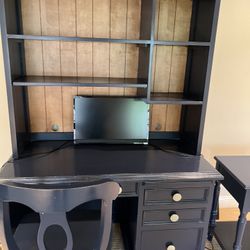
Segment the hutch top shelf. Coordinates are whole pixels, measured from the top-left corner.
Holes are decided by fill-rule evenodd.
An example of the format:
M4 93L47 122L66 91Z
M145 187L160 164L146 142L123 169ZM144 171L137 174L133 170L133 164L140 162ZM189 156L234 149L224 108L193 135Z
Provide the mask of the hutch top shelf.
M174 145L175 150L196 155L200 155L210 76L220 0L214 0L58 0L0 0L0 16L9 107L14 158L18 158L31 142L39 140L71 140L73 128L73 99L74 95L93 96L120 96L141 98L150 105L150 140L170 148Z

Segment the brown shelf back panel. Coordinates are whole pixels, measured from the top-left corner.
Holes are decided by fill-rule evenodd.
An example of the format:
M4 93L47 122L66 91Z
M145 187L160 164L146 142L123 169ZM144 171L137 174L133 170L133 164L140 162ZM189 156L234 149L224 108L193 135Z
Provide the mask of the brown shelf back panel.
M212 30L213 19L215 4L215 0L197 0L193 1L189 0L173 0L169 1L163 0L157 0L156 14L155 19L155 40L164 41L191 41L210 42L211 38Z
M151 89L152 92L161 93L161 92L166 93L170 92L175 93L179 93L183 92L184 88L185 75L186 67L187 60L188 48L184 46L163 46L159 45L155 46L153 63L153 67L152 80L153 78Z
M152 5L152 0L78 0L74 1L64 0L18 0L18 4L21 8L21 13L19 22L23 25L23 29L17 30L13 32L13 30L7 30L9 34L13 33L29 35L58 36L81 37L105 38L124 39L130 39L134 40L141 39L150 39L150 28L145 21L146 17L144 5L148 4ZM11 16L6 15L7 21L11 22Z
M192 8L193 4L191 0L175 0L171 1L161 0L157 0L157 4L155 20L155 40L166 41L189 41L190 29L191 24Z
M155 132L179 132L180 126L180 122L182 106L180 105L172 105L152 104L150 108L150 131Z
M147 50L147 48L140 48L135 45L100 43L59 42L45 41L24 41L25 55L25 61L26 75L39 76L91 77L120 78L137 78L138 74L139 60L139 50ZM72 131L73 121L72 123L73 95L94 95L127 96L137 96L137 88L99 87L76 87L72 86L68 87L34 86L36 87L28 87L29 114L30 126L32 132L50 132L53 125L58 125L60 131L68 132Z

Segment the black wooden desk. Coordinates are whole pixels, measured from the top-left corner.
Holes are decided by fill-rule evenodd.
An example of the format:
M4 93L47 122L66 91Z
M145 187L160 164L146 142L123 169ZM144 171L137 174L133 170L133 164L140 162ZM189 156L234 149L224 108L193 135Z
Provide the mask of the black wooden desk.
M239 203L240 215L238 222L237 227L234 244L233 245L232 238L228 236L233 234L230 232L235 232L235 228L233 227L233 223L229 224L224 222L225 230L221 230L223 225L221 225L215 233L218 239L223 245L224 249L231 249L238 250L242 249L242 241L246 224L247 222L246 216L250 209L250 156L222 156L220 157L216 157L217 164L216 169L224 176L224 180L221 182L223 185L231 194L236 200ZM250 242L246 239L244 243L244 249L246 250L250 249ZM218 194L216 198L218 201Z
M125 211L131 224L124 227L129 239L128 249L145 250L168 250L173 249L184 250L203 250L205 242L211 209L215 183L223 177L205 160L201 157L180 154L173 152L165 152L152 146L134 145L79 145L67 144L60 146L62 142L40 142L32 146L32 152L26 152L26 158L6 163L0 171L0 181L6 180L25 183L64 183L95 180L109 178L119 183L124 189L120 197L127 199L125 203L128 207Z

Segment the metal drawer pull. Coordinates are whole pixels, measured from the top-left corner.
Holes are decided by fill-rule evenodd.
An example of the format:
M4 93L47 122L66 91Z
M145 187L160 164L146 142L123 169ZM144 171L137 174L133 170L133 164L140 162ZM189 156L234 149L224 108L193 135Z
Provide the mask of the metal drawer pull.
M168 245L166 248L166 250L176 250L176 247L175 246L171 244L172 245Z
M170 215L170 221L173 223L175 223L179 221L179 216L175 213L174 213Z
M172 196L173 201L176 202L180 202L182 199L182 195L179 193L174 193Z

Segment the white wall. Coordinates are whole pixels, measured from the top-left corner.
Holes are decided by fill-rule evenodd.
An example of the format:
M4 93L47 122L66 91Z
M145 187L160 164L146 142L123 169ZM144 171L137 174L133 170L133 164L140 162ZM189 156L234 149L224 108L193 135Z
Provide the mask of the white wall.
M2 49L2 42L0 38L0 166L2 166L5 161L10 157L11 153L11 145L10 136L9 123L8 112L7 103L6 86L5 81L3 64Z
M214 155L241 155L246 154L250 155L250 0L221 0L221 7L214 58L208 104L203 145L203 154L211 163L215 164L213 159ZM224 190L222 193L222 198L224 205L229 206L234 205L229 198Z

